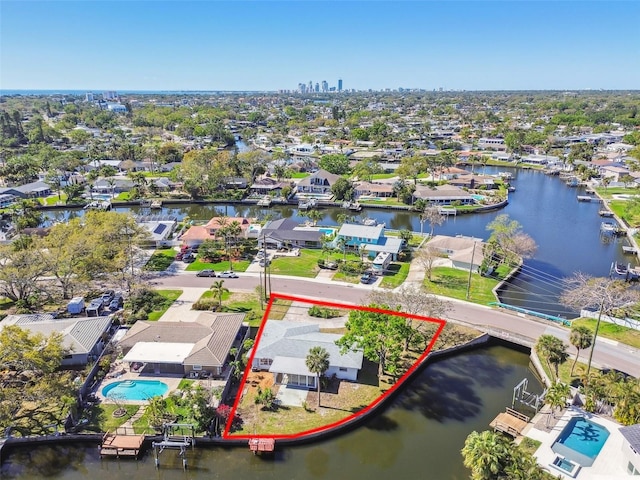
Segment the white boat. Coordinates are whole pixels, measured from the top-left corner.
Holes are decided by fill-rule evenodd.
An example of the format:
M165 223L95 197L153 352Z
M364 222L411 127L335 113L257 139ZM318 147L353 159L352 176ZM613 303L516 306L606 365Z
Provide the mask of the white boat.
M599 215L603 217L611 217L613 216L613 212L610 211L605 209L601 209L599 212Z
M160 200L153 200L150 205L150 208L153 209L161 209L162 207L162 201Z
M317 206L317 199L313 198L305 200L303 200L299 201L298 208L300 210L306 210L314 208Z
M613 233L617 232L617 227L614 223L610 222L602 222L600 227L602 232L609 233Z

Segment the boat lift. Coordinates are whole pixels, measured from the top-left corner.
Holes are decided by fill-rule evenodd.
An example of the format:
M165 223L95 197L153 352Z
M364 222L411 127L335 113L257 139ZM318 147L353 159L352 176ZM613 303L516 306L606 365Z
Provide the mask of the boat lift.
M187 458L186 453L189 446L194 450L195 444L195 428L193 424L180 424L176 423L166 424L162 425L163 437L162 441L152 443L154 454L155 465L157 469L160 466L159 459L160 454L166 449L174 449L179 450L178 454L182 459L183 470L187 468ZM188 429L189 435L174 435L177 429L183 430L184 428Z
M528 379L524 378L521 382L516 385L513 390L512 404L511 409L515 408L515 403L518 402L529 407L534 409L536 413L538 412L544 403L544 398L546 394L546 390L540 395L532 393L527 391L528 383Z

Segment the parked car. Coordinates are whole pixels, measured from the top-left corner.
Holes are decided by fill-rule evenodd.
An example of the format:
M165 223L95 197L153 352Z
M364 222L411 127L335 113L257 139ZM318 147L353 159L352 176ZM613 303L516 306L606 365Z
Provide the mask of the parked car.
M179 260L183 260L184 254L183 252L180 252L176 255L175 260L181 261Z
M106 290L101 296L102 301L103 305L107 305L111 302L114 297L115 293L114 290Z
M191 263L195 261L196 260L196 256L192 254L188 254L183 256L182 261L185 263Z
M109 310L112 311L116 311L123 307L124 302L123 297L121 294L116 294L109 304Z
M199 277L216 277L216 274L214 270L210 269L205 269L200 271L195 274Z
M259 265L260 267L264 267L270 265L271 261L268 259L262 258L261 260L260 258Z
M218 276L222 278L238 278L238 276L235 272L231 271L222 271Z
M361 277L360 281L364 284L368 284L375 280L375 279L374 275L369 272L365 272Z

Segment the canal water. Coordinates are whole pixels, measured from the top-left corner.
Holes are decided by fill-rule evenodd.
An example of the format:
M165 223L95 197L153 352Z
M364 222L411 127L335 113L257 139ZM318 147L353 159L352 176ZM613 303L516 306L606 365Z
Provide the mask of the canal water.
M501 299L506 303L553 315L571 318L576 314L558 305L557 299L562 287L561 280L579 271L594 276L608 276L612 262L635 263L635 257L623 254L622 247L626 240L600 234L601 218L598 214L600 204L593 202L577 202L577 195L585 193L582 189L568 187L560 178L532 170L510 170L515 176L516 191L510 194L510 202L505 208L487 213L450 216L443 225L436 227L435 234L471 236L488 239L487 225L499 214L508 214L510 218L518 221L539 246L534 258L526 260L521 273L512 280L501 294ZM193 204L162 208L162 214L204 222L216 215L243 216L260 218L291 218L301 223L308 219L297 208L289 206L277 206L269 208L245 205L216 204L200 205ZM411 212L374 209L365 209L356 216L360 220L370 217L392 229L421 230L418 214ZM324 216L319 225L338 225L338 217L347 211L340 208L321 209ZM63 221L71 217L84 214L82 210L62 211L47 212L48 219ZM137 214L160 213L139 207L116 209L120 211L132 211ZM506 168L486 167L485 173L494 175ZM428 231L430 227L425 222L423 230Z
M161 469L155 469L152 453L147 453L140 461L100 459L96 448L79 445L17 449L11 452L0 469L1 479L110 480L117 478L142 479L244 479L251 478L280 480L295 479L382 479L467 480L470 474L463 465L460 451L468 434L474 430L481 431L487 429L490 421L507 406L511 405L513 387L525 377L529 380L530 389L539 394L540 385L530 369L528 355L502 346L492 346L440 360L429 365L405 388L385 411L350 433L317 444L281 449L272 459L253 456L247 448L213 449L197 449L188 453L188 469L185 473L175 452L167 451L161 455Z

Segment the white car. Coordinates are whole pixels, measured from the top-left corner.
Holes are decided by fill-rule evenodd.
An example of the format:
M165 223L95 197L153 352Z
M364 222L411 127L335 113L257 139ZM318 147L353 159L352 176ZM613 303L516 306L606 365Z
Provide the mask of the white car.
M238 278L238 276L235 272L231 271L224 271L219 274L218 273L218 277L223 278Z

